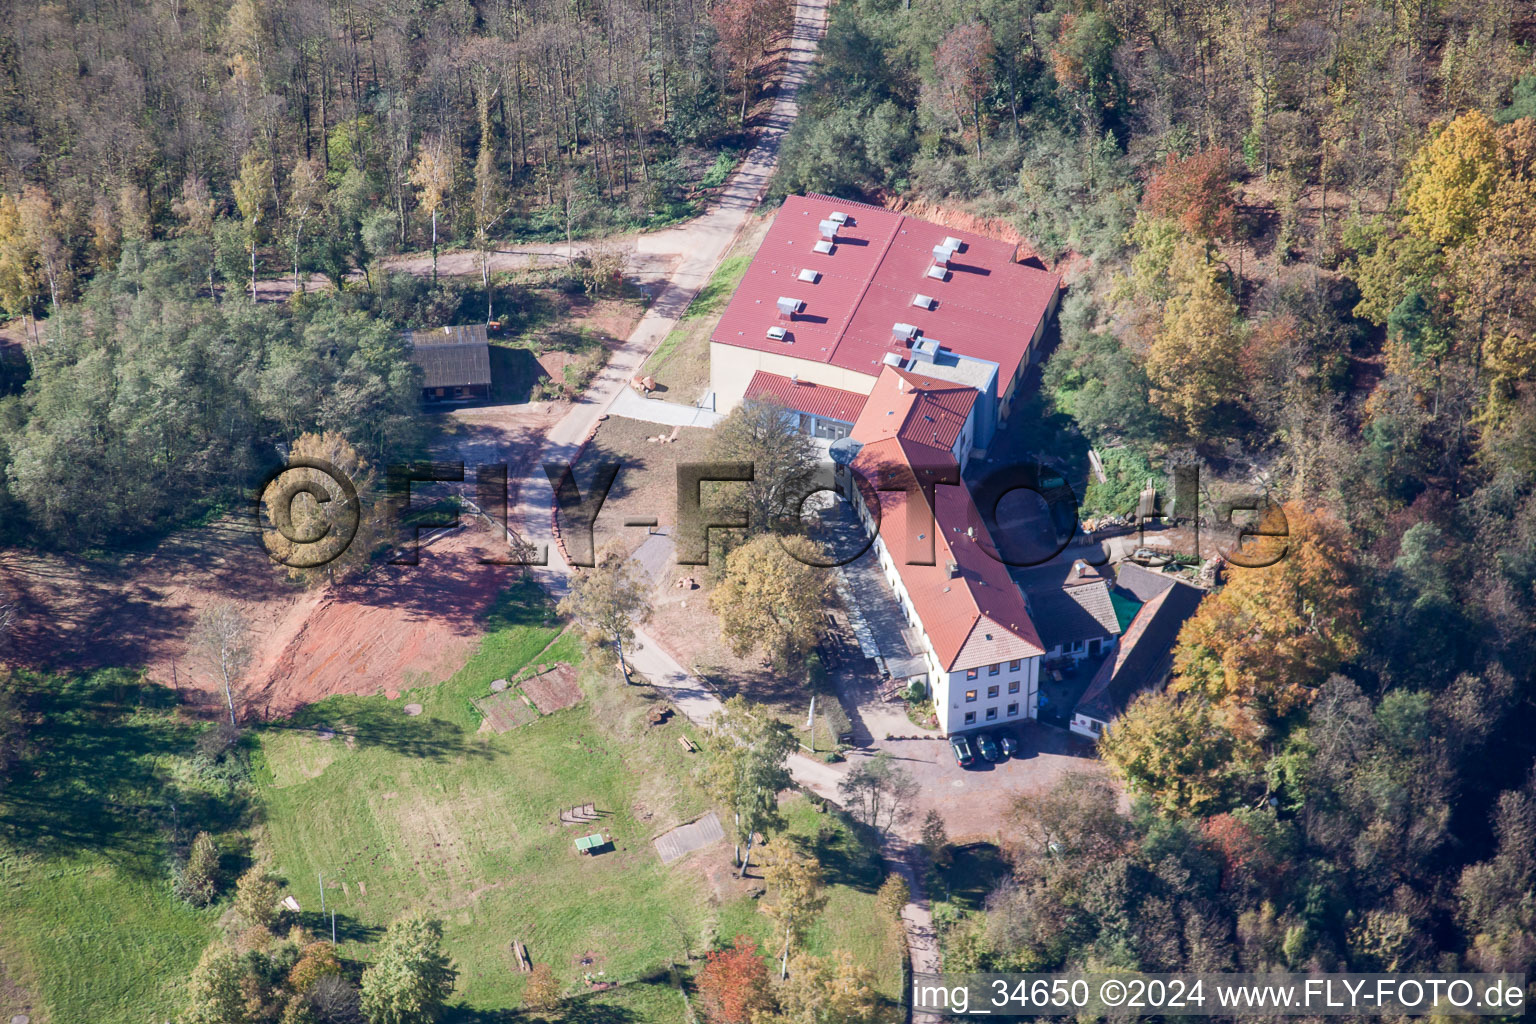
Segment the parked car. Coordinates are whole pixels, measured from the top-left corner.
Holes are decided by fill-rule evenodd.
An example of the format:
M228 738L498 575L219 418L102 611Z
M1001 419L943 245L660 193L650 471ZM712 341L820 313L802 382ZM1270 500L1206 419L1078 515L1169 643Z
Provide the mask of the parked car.
M970 767L974 762L974 756L966 737L962 735L952 735L950 739L952 751L959 766L963 768Z
M986 761L994 763L1000 760L1002 754L992 736L987 733L979 733L976 738L976 745L981 755Z
M1017 756L1020 748L1017 736L1009 729L1003 728L995 731L994 735L1001 751L1004 756L1010 758Z

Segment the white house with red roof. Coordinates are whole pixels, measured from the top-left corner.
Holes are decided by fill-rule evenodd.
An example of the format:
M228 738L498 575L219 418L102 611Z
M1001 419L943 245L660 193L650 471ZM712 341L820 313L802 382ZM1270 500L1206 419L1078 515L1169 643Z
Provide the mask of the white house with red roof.
M873 539L874 553L921 645L927 677L919 679L930 689L942 731L952 733L1036 717L1040 665L1044 650L1019 587L1014 584L958 471L973 434L976 390L890 366L879 377L853 428L852 438L863 444L850 464L849 495ZM956 483L924 483L945 477Z

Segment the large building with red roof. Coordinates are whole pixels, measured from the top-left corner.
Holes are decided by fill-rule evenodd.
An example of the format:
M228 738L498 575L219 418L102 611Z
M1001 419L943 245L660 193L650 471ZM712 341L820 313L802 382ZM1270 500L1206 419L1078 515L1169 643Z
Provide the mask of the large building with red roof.
M727 411L750 393L770 387L760 375L820 386L855 395L868 395L885 366L904 367L977 388L981 410L973 442L984 448L997 424L1008 417L1018 384L1031 361L1060 293L1058 276L1019 261L1018 246L863 204L812 194L787 198L711 337L711 385L717 410Z
M717 410L724 412L746 399L770 400L784 407L803 432L826 443L849 437L856 452L844 477L848 495L872 535L873 550L919 646L920 673L906 678L929 687L942 730L952 733L1036 717L1040 659L1046 654L1023 595L1001 560L959 472L974 454L983 454L1008 414L1060 294L1059 277L1020 262L1017 246L862 204L815 195L787 199L711 337L711 384ZM946 478L954 483L887 489L854 486L854 474L868 482Z

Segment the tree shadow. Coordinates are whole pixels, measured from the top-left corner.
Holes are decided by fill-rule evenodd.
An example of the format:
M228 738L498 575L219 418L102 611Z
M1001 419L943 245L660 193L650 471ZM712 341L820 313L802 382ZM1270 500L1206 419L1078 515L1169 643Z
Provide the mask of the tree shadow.
M387 702L372 697L347 702L341 707L329 701L299 709L284 723L275 723L272 728L315 729L329 727L344 733L358 745L380 747L396 755L424 760L441 761L463 756L486 759L494 755L487 749L467 742L468 731L458 724L428 715L408 716L399 701Z
M639 1016L629 1008L601 1003L601 993L591 993L569 998L555 1010L507 1009L479 1009L460 1004L447 1008L441 1018L442 1024L631 1024L640 1020Z
M374 942L381 939L385 931L382 927L363 922L350 915L337 912L334 916L336 941L341 942ZM315 936L328 939L332 933L332 917L329 911L310 910L296 915L299 924Z
M146 682L125 670L105 670L81 678L19 674L16 697L28 729L23 752L0 795L0 836L19 847L48 858L90 852L99 854L129 874L147 878L163 874L168 829L186 836L198 831L225 832L251 824L257 811L238 786L184 779L175 762L190 755L201 726L172 716L176 701L172 691Z

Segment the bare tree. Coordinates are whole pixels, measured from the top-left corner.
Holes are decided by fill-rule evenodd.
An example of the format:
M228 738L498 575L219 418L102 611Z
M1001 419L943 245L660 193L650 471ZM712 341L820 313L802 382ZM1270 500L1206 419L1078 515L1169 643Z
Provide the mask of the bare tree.
M223 601L206 608L199 615L190 637L190 649L222 677L231 723L238 726L235 698L235 689L249 663L251 654L250 627L244 615L233 602Z

